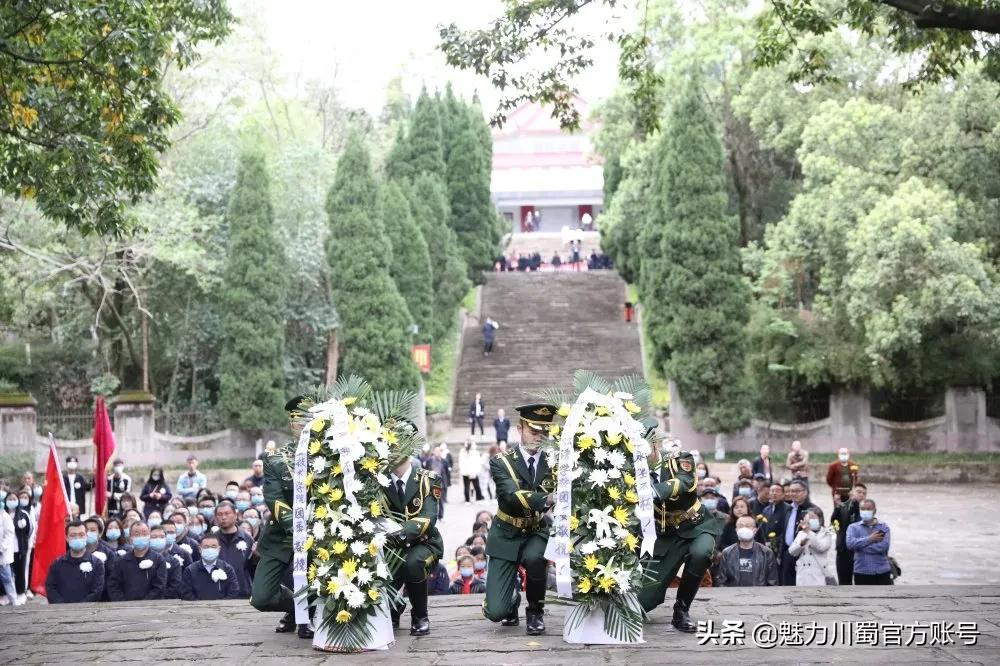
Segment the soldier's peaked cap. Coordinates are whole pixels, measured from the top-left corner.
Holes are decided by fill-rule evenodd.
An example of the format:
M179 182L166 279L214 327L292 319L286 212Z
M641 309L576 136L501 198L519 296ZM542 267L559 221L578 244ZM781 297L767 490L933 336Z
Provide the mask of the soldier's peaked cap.
M290 413L298 411L303 411L303 403L308 402L308 396L303 395L299 395L290 399L285 403L284 408L286 412Z
M534 430L542 430L552 424L557 411L557 407L553 405L544 403L534 403L515 407L522 421Z

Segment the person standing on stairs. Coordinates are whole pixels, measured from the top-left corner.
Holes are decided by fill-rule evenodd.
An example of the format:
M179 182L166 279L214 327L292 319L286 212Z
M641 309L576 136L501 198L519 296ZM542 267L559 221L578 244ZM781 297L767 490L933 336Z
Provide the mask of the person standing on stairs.
M485 357L489 357L492 352L496 331L499 326L495 321L488 317L487 318L482 327L483 341L483 353Z
M475 435L476 425L478 424L481 436L484 434L484 427L485 407L482 398L481 393L476 393L474 401L470 404L469 411L469 417L471 429L471 434Z

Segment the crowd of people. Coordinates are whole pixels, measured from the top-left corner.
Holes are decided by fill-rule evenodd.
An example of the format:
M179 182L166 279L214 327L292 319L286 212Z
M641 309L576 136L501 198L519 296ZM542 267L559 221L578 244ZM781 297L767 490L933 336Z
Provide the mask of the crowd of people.
M496 272L527 272L550 271L579 271L584 269L591 270L605 270L613 268L613 262L610 256L593 250L589 255L583 256L579 241L573 241L565 256L561 255L558 251L548 258L542 256L540 252L524 253L513 253L509 256L501 255L495 259L494 268Z

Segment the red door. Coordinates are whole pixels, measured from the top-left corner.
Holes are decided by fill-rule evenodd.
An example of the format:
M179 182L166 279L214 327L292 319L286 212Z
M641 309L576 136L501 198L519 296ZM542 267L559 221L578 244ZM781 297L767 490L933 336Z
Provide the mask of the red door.
M520 226L521 232L526 232L531 231L531 227L529 223L530 217L528 216L533 216L534 212L534 206L520 206Z
M584 213L590 216L591 220L586 230L591 230L593 226L593 205L588 204L586 205L578 205L578 216L577 218L579 222L583 219ZM581 227L584 225L580 222Z

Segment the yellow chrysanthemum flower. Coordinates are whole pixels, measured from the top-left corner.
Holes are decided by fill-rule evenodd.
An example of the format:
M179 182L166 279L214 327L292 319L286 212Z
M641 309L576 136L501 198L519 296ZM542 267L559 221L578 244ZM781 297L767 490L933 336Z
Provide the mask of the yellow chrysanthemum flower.
M613 435L608 434L605 438L607 443L611 446L616 446L621 443L623 437L622 433L617 433Z
M342 468L340 464L337 464L332 468L331 473L334 475L338 476L342 474Z
M318 440L312 440L309 445L308 449L308 453L312 456L320 452L321 446L321 442Z
M338 541L333 544L333 552L338 555L344 553L347 548L346 542L342 541Z
M345 610L340 610L337 614L335 618L337 623L345 623L349 622L352 618L352 614Z
M341 500L343 496L343 490L340 488L333 488L330 493L331 499L332 501L336 502Z
M593 437L588 435L584 435L577 440L577 445L580 450L584 451L590 448L596 443Z
M579 519L575 516L570 516L569 521L570 530L575 531L579 526Z
M629 400L624 405L626 409L629 413L634 414L641 412L641 408L633 401Z
M556 412L561 417L565 418L569 415L571 408L569 404L563 403Z
M356 574L357 570L357 559L352 558L344 561L341 571L347 576L352 576Z
M394 444L398 443L398 437L396 433L383 427L382 432L383 438L390 444Z
M316 432L317 433L322 432L325 426L325 422L322 418L314 422L311 427L312 432Z
M554 438L558 437L561 431L561 428L559 424L553 424L549 429L549 435Z
M373 517L379 517L382 512L380 503L377 501L371 501L369 509Z
M326 518L328 512L325 505L320 505L314 508L314 517L321 520Z
M631 439L627 439L625 444L627 452L633 455L634 451L634 444L632 440Z
M632 489L628 489L625 494L625 499L629 502L634 504L638 503L639 499L637 493Z
M578 590L583 594L589 593L592 588L592 583L589 577L581 577L578 582Z
M378 547L374 542L370 542L368 546L368 551L370 555L370 556L374 557L376 556L378 551Z
M624 525L629 519L629 511L625 507L619 506L614 509L614 518Z
M317 568L315 564L309 566L307 573L307 579L310 583L314 581L316 577L317 573Z
M340 587L339 583L337 579L330 579L327 584L326 589L328 594L332 595L338 592Z
M597 416L608 416L611 412L609 408L605 406L598 406L595 411Z
M317 556L320 560L324 561L328 561L330 557L330 552L325 548L319 547L321 548L317 548Z
M608 487L608 495L612 500L616 500L620 499L621 495L619 488L614 486Z
M584 565L587 570L591 572L595 570L599 563L598 559L595 554L587 555L584 561Z
M324 482L315 492L321 495L330 493L331 491L330 485Z
M623 478L627 486L635 486L635 480L634 476L630 473L626 472L623 476Z
M615 584L615 578L606 575L601 577L599 581L599 585L600 589L606 593L609 593Z
M313 484L314 476L312 472L308 472L305 478L305 484L308 488L309 487Z
M634 551L638 545L638 539L634 534L630 533L625 536L625 545L630 551Z
M373 601L377 601L379 597L379 591L375 588L370 588L368 591L369 598Z
M373 458L369 457L365 457L361 462L362 468L373 474L378 468L379 464L377 460Z
M357 396L349 396L342 399L342 403L345 407L349 406L353 404L357 401Z
M313 547L314 543L314 537L310 535L311 536L308 536L304 544L304 548L307 552L308 551Z

